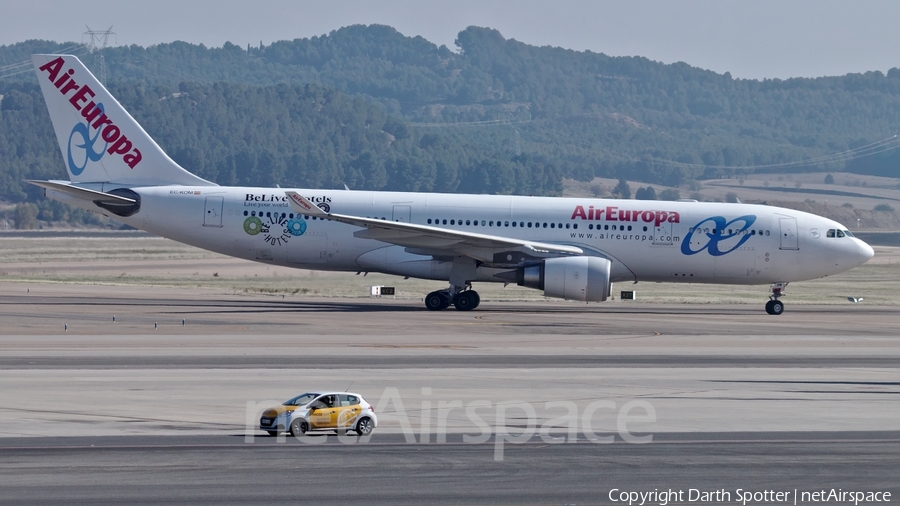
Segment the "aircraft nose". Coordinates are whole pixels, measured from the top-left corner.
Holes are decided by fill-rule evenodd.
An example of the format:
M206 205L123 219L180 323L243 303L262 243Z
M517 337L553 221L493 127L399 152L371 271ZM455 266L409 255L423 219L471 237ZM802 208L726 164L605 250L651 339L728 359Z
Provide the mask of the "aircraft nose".
M874 251L872 247L863 241L857 239L857 241L861 263L864 263L871 259L874 255Z

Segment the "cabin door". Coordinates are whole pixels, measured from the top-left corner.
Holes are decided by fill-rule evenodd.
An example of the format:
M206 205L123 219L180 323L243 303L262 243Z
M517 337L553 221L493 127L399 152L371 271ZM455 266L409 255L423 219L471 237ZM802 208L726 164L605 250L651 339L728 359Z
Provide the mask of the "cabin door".
M205 198L204 217L203 226L208 227L222 227L222 218L223 202L224 198L221 196L209 196Z
M795 218L780 218L780 230L781 236L780 245L780 249L785 250L799 250L798 239L797 222Z

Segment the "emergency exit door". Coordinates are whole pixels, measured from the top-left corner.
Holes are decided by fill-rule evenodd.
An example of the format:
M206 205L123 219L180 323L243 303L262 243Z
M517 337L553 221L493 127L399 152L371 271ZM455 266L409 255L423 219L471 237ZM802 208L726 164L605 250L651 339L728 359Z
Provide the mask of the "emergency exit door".
M409 223L411 216L411 206L407 205L393 205L392 221L398 222Z

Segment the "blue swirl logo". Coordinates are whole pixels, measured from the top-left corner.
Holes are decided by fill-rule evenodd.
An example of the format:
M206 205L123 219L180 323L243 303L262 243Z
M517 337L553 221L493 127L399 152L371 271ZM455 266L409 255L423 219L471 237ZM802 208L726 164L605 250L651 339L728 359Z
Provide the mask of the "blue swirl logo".
M709 217L691 228L682 242L681 250L684 255L693 255L706 250L713 256L721 256L729 253L737 249L750 239L751 234L749 229L758 217L754 215L746 215L728 221L722 216ZM694 234L700 235L696 249L694 243ZM736 224L742 224L741 228L737 228Z
M104 156L108 143L102 140L100 129L91 138L89 122L77 123L72 130L68 141L67 160L69 170L73 176L78 176L83 172L89 161L97 162ZM97 106L102 113L104 109L102 104L98 103ZM96 147L100 142L104 143L98 151ZM74 151L79 161L77 163L72 151ZM73 141L82 143L73 145Z
M306 222L298 216L298 218L289 220L287 224L286 228L289 233L294 236L300 236L304 234L307 228Z

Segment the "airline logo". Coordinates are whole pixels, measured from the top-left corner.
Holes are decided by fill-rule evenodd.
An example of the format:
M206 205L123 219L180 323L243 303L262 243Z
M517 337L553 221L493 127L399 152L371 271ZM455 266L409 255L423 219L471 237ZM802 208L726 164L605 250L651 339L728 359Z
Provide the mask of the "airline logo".
M756 215L745 215L729 221L724 217L720 216L710 217L700 222L689 230L682 243L681 250L684 255L693 255L706 250L711 256L721 256L729 253L739 248L751 238L750 228L757 219ZM700 237L694 245L694 234ZM738 223L741 227L737 228Z
M39 71L46 72L47 78L82 116L86 122L76 124L70 134L67 161L69 168L73 175L81 174L89 161L97 162L106 154L120 156L129 168L134 169L142 158L141 153L121 131L112 119L107 116L101 103L92 100L97 94L87 85L79 85L74 77L75 72L74 68L65 69L65 62L61 56L39 67ZM73 156L73 141L75 142L74 147L84 151L84 158Z
M586 210L584 206L577 205L570 219L594 220L621 221L653 223L658 227L662 223L680 223L680 216L678 212L671 211L649 210L638 210L620 209L615 206L608 206L605 208L595 209L594 206L589 206Z
M312 206L310 206L307 202L302 199L298 198L300 197L296 195L290 195L291 200L292 200L299 206L304 209L308 211L312 211Z

